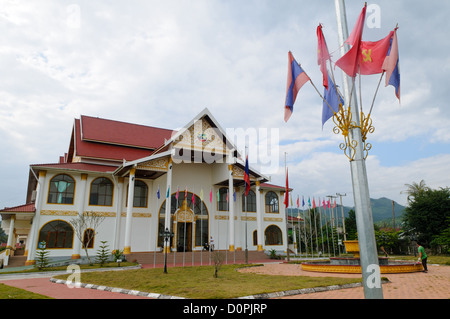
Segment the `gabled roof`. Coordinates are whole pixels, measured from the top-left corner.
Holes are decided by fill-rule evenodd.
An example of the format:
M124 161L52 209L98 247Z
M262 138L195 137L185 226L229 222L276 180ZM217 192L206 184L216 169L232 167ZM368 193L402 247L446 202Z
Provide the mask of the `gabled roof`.
M81 119L75 119L68 155L68 161L72 161L73 156L93 159L110 160L119 162L132 160L148 156L154 152L154 150L164 143L172 134L172 130L163 129L152 127L109 120L85 116L81 116Z
M81 139L84 141L88 141L109 144L127 146L137 148L149 149L153 150L160 146L165 140L170 138L173 132L173 130L166 129L134 124L82 115L80 120L81 134Z

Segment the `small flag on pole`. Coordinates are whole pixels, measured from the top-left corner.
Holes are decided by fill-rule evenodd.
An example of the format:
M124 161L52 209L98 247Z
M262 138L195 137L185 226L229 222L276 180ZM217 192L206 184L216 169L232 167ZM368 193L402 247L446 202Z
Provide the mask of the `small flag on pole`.
M249 170L248 160L248 156L247 154L246 158L244 174L245 188L245 196L247 196L250 189L250 185Z
M157 198L160 199L160 189L158 184L157 194Z
M288 169L286 169L286 183L285 196L284 203L286 208L288 208L289 204L289 191L288 174Z

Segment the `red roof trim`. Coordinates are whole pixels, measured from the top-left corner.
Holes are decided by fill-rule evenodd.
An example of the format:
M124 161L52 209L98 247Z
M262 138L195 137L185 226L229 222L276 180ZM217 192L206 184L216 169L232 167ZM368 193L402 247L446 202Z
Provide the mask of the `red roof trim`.
M0 210L0 212L10 213L11 212L35 212L35 204L33 203L28 203L30 204L26 204L13 207L5 207L4 209Z
M99 165L95 164L79 163L50 163L48 164L35 164L31 165L32 167L37 168L47 168L56 169L69 170L82 171L93 172L110 173L114 172L117 168L118 166Z

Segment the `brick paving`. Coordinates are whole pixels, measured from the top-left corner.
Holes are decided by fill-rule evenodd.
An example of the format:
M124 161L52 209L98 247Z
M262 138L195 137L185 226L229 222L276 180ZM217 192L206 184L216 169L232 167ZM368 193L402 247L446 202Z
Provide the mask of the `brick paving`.
M387 277L390 282L383 285L383 291L384 299L450 299L450 266L429 265L429 269L428 273L419 272L415 273L397 274L387 274L382 276ZM49 281L50 274L45 277L32 278L28 277L7 277L0 275L0 282L5 284L58 299L149 299L148 297L138 296L94 289L82 288L69 288L64 284L57 284ZM301 270L300 266L280 263L268 263L261 267L252 267L255 272L268 273L279 275L296 273L294 275L309 276L358 277L361 275L349 274L331 274L308 272ZM364 299L363 288L361 287L343 289L282 297L281 299ZM144 265L145 269L150 266Z
M382 274L382 277L388 278L390 282L382 285L384 299L450 299L450 266L429 265L427 274L423 272L392 274ZM282 297L284 299L364 299L364 294L363 287L352 288L298 295ZM331 276L348 277L353 276L360 277L360 275L330 274L325 274ZM302 275L316 276L319 273L315 273L302 271Z

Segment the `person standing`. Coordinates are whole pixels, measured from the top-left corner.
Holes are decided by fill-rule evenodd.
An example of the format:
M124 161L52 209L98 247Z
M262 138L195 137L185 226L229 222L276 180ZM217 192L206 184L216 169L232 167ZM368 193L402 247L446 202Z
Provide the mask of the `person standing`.
M427 255L423 246L418 242L417 243L418 250L419 256L418 261L421 262L425 273L427 272Z
M212 235L210 238L210 243L209 245L210 251L214 251L214 240Z

